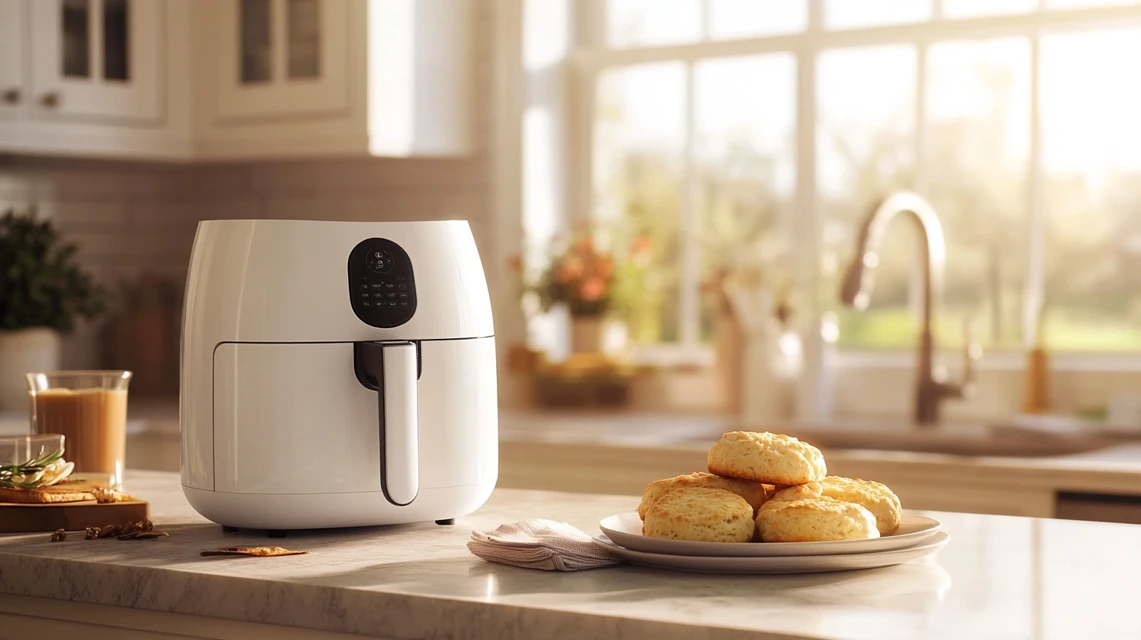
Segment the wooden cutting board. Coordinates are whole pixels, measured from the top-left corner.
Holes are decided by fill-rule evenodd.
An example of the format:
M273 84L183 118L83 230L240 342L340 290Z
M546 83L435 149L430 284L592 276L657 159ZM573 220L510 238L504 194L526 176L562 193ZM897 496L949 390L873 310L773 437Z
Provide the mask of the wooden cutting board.
M82 531L88 527L101 527L112 524L123 524L129 521L149 520L149 503L135 498L119 502L100 503L94 500L61 503L11 502L12 497L0 497L0 533L51 532L61 528L67 531ZM91 487L82 482L41 489L32 489L28 493L56 493L62 491L90 491Z
M111 524L121 524L131 521L149 520L149 502L140 500L111 503L100 503L89 501L58 504L32 504L0 503L0 533L51 532L61 528L67 531L82 531L89 527L100 527Z

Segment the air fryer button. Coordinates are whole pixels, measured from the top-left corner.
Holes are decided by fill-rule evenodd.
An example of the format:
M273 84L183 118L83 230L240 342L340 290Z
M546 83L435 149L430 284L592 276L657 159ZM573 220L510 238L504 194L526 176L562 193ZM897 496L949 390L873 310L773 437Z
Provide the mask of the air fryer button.
M382 289L384 285L381 283L374 283L371 285L372 289Z
M382 298L384 294L378 292L378 293L371 294L374 299L380 299Z
M379 273L387 273L392 270L395 262L391 253L385 250L375 249L367 252L366 262L370 270Z
M392 298L396 297L396 293L392 292L389 292L385 294L387 298Z
M405 283L400 283L398 288L403 291L407 289L407 284Z
M407 307L409 306L409 302L407 301L403 301L399 303L401 307Z
M362 302L362 306L365 307L370 307L370 302L366 300Z

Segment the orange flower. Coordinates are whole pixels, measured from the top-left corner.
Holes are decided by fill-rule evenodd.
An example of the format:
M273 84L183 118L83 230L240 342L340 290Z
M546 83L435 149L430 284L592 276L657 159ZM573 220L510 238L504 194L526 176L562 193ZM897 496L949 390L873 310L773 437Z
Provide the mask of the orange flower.
M637 258L649 253L651 246L651 242L649 236L643 233L637 236L634 240L631 247L631 254Z
M562 284L566 284L581 277L584 265L581 259L572 256L568 258L559 267L556 272L556 279Z
M595 274L600 278L605 280L610 278L613 275L614 267L612 258L608 256L601 256L595 264Z
M582 285L579 292L581 297L587 301L593 302L602 298L606 292L606 288L605 284L601 278L593 277L586 280Z
M651 242L649 236L643 233L638 235L634 240L631 246L631 261L641 269L649 265L651 258Z
M594 251L594 242L592 238L584 238L576 242L575 247L575 251L584 255L591 255Z

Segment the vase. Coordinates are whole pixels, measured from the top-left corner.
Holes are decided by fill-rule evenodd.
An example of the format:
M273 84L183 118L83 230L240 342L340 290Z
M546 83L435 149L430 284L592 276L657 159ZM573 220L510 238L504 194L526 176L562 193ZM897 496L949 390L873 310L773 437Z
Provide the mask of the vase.
M746 340L744 350L743 395L740 413L742 419L748 424L767 429L795 418L797 407L797 386L803 363L800 337L797 333L777 327L775 322L766 322L758 326L752 326L745 333Z
M573 316L571 323L571 352L576 354L591 353L602 353L604 349L604 343L606 323L604 316Z
M14 331L0 331L0 411L27 411L29 407L29 399L26 378L26 373L58 370L60 365L61 339L57 331L47 328L30 328Z

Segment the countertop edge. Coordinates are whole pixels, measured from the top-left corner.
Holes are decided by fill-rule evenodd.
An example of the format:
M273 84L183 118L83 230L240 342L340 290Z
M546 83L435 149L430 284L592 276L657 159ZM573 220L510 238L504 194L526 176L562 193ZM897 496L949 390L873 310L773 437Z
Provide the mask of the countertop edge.
M608 613L590 614L511 604L492 604L466 598L372 591L360 588L291 582L285 590L279 581L235 576L208 576L172 569L32 556L0 552L0 594L73 602L292 627L322 631L369 635L392 634L404 637L482 638L489 636L512 639L597 637L628 638L652 637L661 640L815 640L815 636L732 628L718 628L686 623L617 616ZM136 589L102 592L96 587L107 583L136 585ZM262 601L257 608L248 606L252 597ZM496 570L531 571L497 565ZM315 605L322 622L312 621ZM160 581L161 586L149 591L148 586ZM272 594L272 606L266 600L267 592ZM356 616L345 615L350 611L359 612Z

